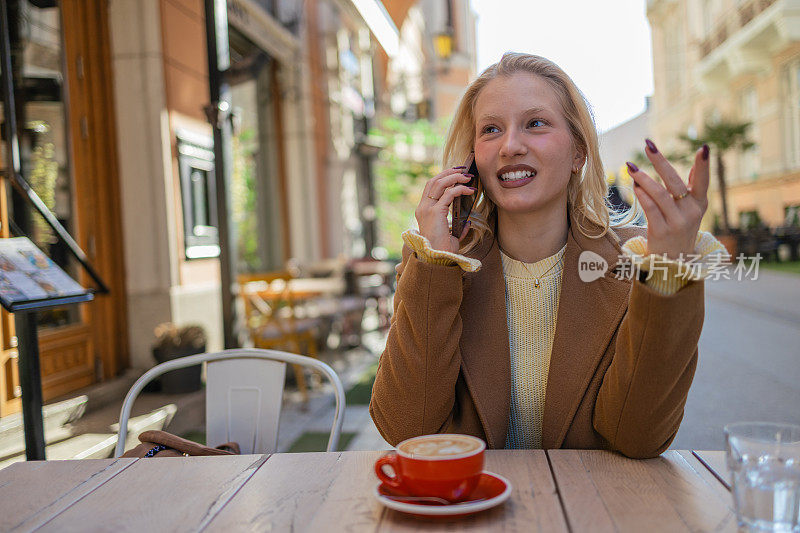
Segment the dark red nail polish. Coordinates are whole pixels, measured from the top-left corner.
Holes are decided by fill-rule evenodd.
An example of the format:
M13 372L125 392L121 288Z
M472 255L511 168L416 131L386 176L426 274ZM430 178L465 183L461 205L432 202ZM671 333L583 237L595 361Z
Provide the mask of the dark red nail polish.
M638 167L633 163L631 162L626 162L626 164L629 170L629 172L634 173L639 171Z
M649 149L651 153L655 154L659 152L655 145L650 139L646 139L645 141L648 149Z
M708 159L710 150L708 145L706 144L705 143L702 147L702 156L703 160L707 160Z
M475 187L470 187L468 186L467 188L473 191L477 191L477 188Z
M467 177L473 178L475 176L469 173L464 173L463 175Z
M451 168L455 169L465 169L468 167L464 166L455 166Z

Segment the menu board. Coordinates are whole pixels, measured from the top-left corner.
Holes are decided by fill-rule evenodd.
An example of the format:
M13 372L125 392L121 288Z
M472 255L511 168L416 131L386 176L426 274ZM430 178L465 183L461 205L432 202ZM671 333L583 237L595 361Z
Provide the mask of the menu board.
M93 297L90 292L75 281L31 242L27 237L0 239L0 302L6 309L13 311L21 305L38 301L44 303L70 297L85 296L87 301Z

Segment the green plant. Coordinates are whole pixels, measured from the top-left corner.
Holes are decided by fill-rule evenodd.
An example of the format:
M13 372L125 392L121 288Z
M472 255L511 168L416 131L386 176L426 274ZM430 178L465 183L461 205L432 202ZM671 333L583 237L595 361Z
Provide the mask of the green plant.
M258 220L256 210L256 202L257 198L255 178L256 174L256 167L255 156L257 148L256 133L254 129L247 129L232 138L233 163L231 184L232 196L232 217L236 227L239 268L243 271L258 271L260 267L260 259L258 251Z
M400 258L403 243L401 236L402 232L414 225L414 211L420 199L422 190L427 180L439 173L441 169L437 161L444 138L445 123L436 123L426 120L410 122L394 117L390 117L382 120L377 128L372 129L369 134L379 139L386 147L381 151L374 168L376 179L378 233L380 242L387 250L390 257Z

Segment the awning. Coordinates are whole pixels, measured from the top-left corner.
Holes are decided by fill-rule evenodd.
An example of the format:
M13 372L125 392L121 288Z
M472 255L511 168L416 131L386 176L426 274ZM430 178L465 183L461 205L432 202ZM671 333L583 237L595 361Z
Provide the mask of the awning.
M393 57L398 53L399 47L399 34L398 29L386 10L383 4L380 0L351 0L353 4L364 19L367 25L389 57Z

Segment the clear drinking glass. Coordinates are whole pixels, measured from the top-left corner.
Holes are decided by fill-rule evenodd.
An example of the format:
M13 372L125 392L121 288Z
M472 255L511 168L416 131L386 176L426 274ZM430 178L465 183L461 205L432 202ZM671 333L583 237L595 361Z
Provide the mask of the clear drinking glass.
M732 480L732 490L739 527L752 531L763 531L800 533L800 425L759 422L740 422L725 426L727 464Z

